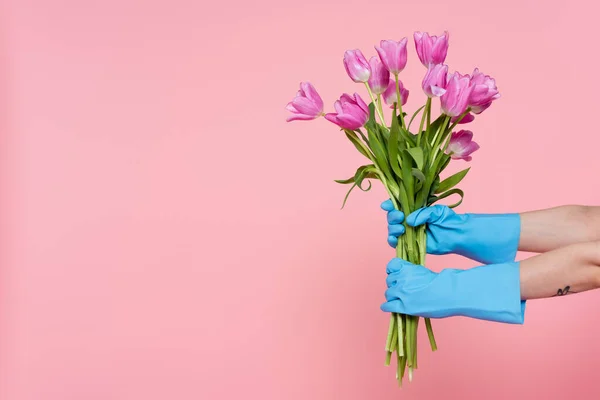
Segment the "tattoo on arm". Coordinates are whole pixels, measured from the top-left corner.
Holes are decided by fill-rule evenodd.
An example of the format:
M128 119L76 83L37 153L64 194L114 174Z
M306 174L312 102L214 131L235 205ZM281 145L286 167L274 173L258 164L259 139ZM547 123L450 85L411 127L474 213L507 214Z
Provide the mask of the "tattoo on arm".
M559 288L556 294L557 295L555 295L551 297L561 296L565 296L563 295L578 293L571 290L570 286L565 286L564 289Z

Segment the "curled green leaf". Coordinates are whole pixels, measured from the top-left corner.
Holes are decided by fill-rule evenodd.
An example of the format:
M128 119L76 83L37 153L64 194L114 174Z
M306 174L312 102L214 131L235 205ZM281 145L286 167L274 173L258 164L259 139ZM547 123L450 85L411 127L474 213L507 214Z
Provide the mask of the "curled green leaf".
M440 200L450 196L454 194L458 194L460 196L460 200L456 203L452 204L448 206L450 208L454 208L460 205L462 202L464 198L464 192L460 189L456 188L447 191L443 193L438 196L433 196L429 198L428 204L430 205Z

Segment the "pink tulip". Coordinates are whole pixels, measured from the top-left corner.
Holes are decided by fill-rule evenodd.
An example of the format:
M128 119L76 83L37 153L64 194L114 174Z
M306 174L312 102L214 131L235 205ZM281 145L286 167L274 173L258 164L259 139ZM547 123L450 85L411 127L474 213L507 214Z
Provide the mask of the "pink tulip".
M356 49L346 51L344 55L344 65L347 72L351 79L355 82L360 83L364 83L368 81L371 74L371 70L369 64L364 56L360 50Z
M395 102L396 104L397 100L396 84L394 80L390 80L389 84L383 95L384 100L392 109ZM400 91L400 95L402 102L402 106L406 104L409 94L409 90L405 89L401 81L398 81Z
M376 51L377 51L382 62L392 74L397 75L405 68L407 61L407 38L403 38L398 42L391 40L382 40L380 43L380 47L375 47Z
M469 99L473 89L471 85L470 78L468 75L462 75L456 72L450 75L449 75L446 87L446 91L440 98L442 112L446 115L453 117L459 116L465 112L469 104Z
M452 133L446 152L453 159L462 159L466 161L471 161L472 157L470 155L481 147L478 144L472 140L473 136L473 132L466 130L460 130L462 131Z
M308 82L300 82L300 89L293 100L287 104L286 109L294 114L287 118L287 122L295 120L312 120L324 115L323 110L324 104L320 96L312 84Z
M431 36L427 33L415 32L414 35L415 44L418 56L421 62L425 67L429 67L432 64L440 64L444 63L446 57L449 44L449 35L447 31L441 36Z
M430 65L422 83L422 87L426 95L431 98L436 97L442 96L446 91L446 87L448 72L448 66L440 64Z
M371 75L368 81L369 86L373 92L377 95L382 94L386 89L390 81L390 73L378 57L374 56L369 60L371 71Z
M473 88L470 99L469 104L473 113L479 114L489 107L493 100L499 99L500 94L496 86L495 80L489 76L481 73L476 67L471 78L471 84Z
M345 129L354 130L358 129L363 126L368 121L370 113L367 105L359 95L356 92L353 97L347 94L343 94L334 104L334 106L336 113L329 113L325 115L325 118L330 121Z
M460 124L464 124L472 122L475 118L474 114L468 113L457 123ZM451 118L451 122L454 123L458 121L459 116Z

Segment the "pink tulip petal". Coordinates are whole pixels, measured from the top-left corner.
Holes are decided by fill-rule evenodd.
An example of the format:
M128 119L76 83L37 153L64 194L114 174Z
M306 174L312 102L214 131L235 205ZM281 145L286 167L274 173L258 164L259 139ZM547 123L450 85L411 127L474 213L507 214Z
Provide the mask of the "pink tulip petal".
M363 126L364 122L359 121L359 120L352 115L347 114L337 115L337 119L339 123L339 125L347 129L355 130Z
M312 84L308 82L303 82L301 85L302 89L305 93L307 98L311 100L316 106L319 110L320 111L322 111L324 104L322 99Z
M332 113L328 113L324 115L325 119L331 122L339 125L338 122L338 117L337 119L338 114Z
M432 85L431 88L431 92L435 97L439 97L445 94L446 93L446 89L436 86Z
M307 98L303 97L296 97L292 102L296 110L300 113L310 115L316 115L320 114L321 110L317 108L313 102Z
M470 142L464 147L464 151L463 154L468 155L472 154L474 152L480 148L480 146L475 142Z
M285 108L289 111L293 113L298 113L298 111L294 106L293 102L291 102L287 104Z
M365 101L357 94L359 93L355 93L354 96L358 105L365 113L369 114L370 112L369 108Z
M344 111L343 110L342 104L340 100L338 100L334 102L334 109L336 112L336 113L340 114Z
M290 122L296 120L313 120L317 118L318 118L318 116L314 116L301 114L293 114L286 119L287 122Z

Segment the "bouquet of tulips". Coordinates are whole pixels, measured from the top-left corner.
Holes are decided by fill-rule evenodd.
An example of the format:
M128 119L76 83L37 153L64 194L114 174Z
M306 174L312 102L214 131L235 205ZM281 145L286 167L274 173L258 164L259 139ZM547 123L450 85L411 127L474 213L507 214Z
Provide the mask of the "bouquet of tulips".
M335 182L351 185L343 204L355 187L367 192L371 187L370 180L378 180L382 183L395 207L407 215L422 207L429 206L452 195L458 195L461 199L449 207L455 207L462 203L464 192L455 186L468 174L469 167L442 180L441 175L452 160L471 160L471 154L479 148L470 130L454 131L457 125L471 122L500 96L493 78L475 69L471 75L463 75L457 72L449 73L448 66L444 64L449 44L449 36L447 32L440 36L431 36L427 33L415 32L414 37L418 57L427 70L422 82L422 88L427 97L426 103L415 111L410 118L403 110L408 98L409 92L399 78L407 62L407 37L399 41L384 40L375 48L378 54L367 61L360 49L345 51L343 62L347 73L354 82L364 84L370 100L368 105L358 93L342 95L334 104L334 113L323 113L323 100L310 82L302 82L296 96L286 107L292 114L287 120L311 120L322 116L339 126L356 149L367 159L368 163L359 167L351 178ZM417 340L418 316L392 314L386 344L386 365L390 364L394 352L397 362L397 379L400 386L407 370L410 381L417 364ZM424 226L414 228L407 225L397 244L397 256L415 264L424 265L426 250L426 234ZM432 350L437 348L430 319L425 318L425 324ZM432 101L439 98L441 110L440 116L432 116ZM384 110L390 108L392 116L387 119Z

